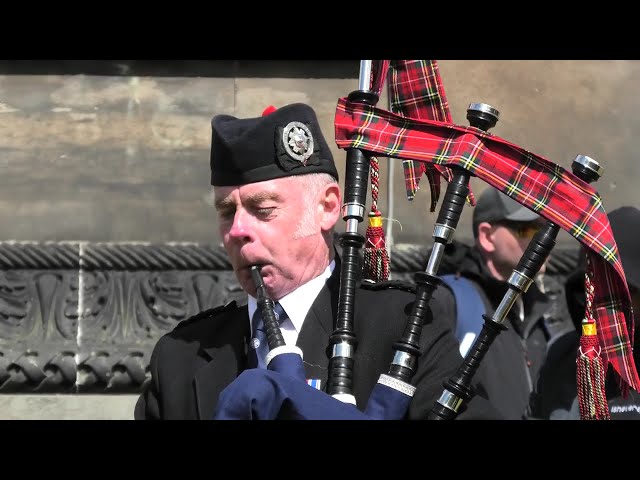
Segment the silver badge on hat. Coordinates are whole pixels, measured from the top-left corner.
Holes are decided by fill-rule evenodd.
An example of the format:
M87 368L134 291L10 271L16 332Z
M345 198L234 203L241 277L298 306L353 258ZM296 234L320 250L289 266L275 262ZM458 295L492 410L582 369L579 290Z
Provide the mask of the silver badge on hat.
M302 123L294 121L289 123L284 129L282 139L285 150L289 156L301 162L305 165L309 157L313 154L314 148L314 143L312 135L308 127Z

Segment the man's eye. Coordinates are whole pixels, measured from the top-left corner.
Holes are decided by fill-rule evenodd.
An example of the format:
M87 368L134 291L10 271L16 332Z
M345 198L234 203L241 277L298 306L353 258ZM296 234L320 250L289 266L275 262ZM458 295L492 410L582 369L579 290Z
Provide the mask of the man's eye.
M232 220L234 216L235 212L232 210L219 210L218 212L218 216L220 220L227 221Z
M274 207L262 207L264 208L260 208L256 209L257 215L261 217L267 217L272 214L275 209Z

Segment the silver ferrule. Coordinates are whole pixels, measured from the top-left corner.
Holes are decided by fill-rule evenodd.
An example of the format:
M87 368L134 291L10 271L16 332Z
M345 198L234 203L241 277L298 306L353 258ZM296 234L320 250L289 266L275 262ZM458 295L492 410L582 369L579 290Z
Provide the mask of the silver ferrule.
M441 260L442 259L445 247L445 244L438 242L434 242L428 261L426 269L426 273L436 276L437 274Z
M356 219L350 218L352 219L348 219L346 224L345 231L349 233L357 233L358 231L359 221Z
M343 219L347 220L353 218L358 219L359 222L363 221L365 208L364 205L356 203L349 203L343 205L342 209L342 213Z
M452 242L455 232L455 228L440 224L434 224L433 237L435 239L440 239L444 240L447 244Z
M372 60L360 60L359 85L359 90L364 91L368 91L370 90L372 66Z
M414 355L411 355L406 352L400 351L396 351L394 355L393 359L391 363L414 371L416 364L416 359Z
M526 293L531 284L533 280L530 278L515 270L514 270L509 278L508 283L517 289L524 293Z
M522 292L509 288L496 310L491 320L497 323L502 323L508 314L512 307L515 302Z
M501 302L497 308L492 318L493 322L502 323L508 314L516 300L521 294L526 292L530 286L533 280L514 269L508 281L510 287L504 296Z
M332 357L340 357L351 358L353 355L353 349L351 345L345 342L341 342L334 345L332 351Z
M463 402L463 400L447 390L445 390L441 395L439 399L438 398L438 403L450 410L457 413L459 409Z

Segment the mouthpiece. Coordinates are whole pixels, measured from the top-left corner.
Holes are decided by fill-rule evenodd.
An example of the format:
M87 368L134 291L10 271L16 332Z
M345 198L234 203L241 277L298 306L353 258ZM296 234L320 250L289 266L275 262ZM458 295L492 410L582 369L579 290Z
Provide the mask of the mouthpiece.
M263 279L260 273L260 267L256 265L251 267L251 272L252 278L256 287L256 295L258 300L264 298L265 294L265 287Z
M305 376L304 366L302 362L303 351L297 346L287 346L280 328L279 321L279 316L274 302L267 294L263 279L258 265L253 265L250 270L256 289L256 297L259 311L262 315L268 348L268 353L264 360L267 366L271 365L271 361L283 353L295 353L298 357L291 362L285 361L282 363L275 362L270 369L304 380Z

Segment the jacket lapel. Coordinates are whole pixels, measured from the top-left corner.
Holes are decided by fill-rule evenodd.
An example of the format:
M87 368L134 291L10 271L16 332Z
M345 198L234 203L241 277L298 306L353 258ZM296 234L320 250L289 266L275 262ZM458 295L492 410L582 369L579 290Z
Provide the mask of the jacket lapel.
M328 376L328 367L329 359L327 355L327 347L329 343L329 339L334 329L334 318L336 318L338 289L340 276L340 263L336 256L336 266L331 276L310 308L298 338L297 345L302 348L306 379L321 379L321 389L325 389Z
M247 341L250 334L248 318L247 307L245 306L226 315L221 315L215 319L218 324L218 328L212 328L208 341L203 342L201 349L202 356L210 360L195 373L194 385L199 419L212 419L216 404L221 391L225 388L244 370L247 356Z
M195 385L198 413L199 419L208 420L212 419L218 398L223 389L239 375L238 369L230 368L218 368L220 364L231 365L237 363L237 358L232 348L229 345L212 352L210 361L195 374Z

